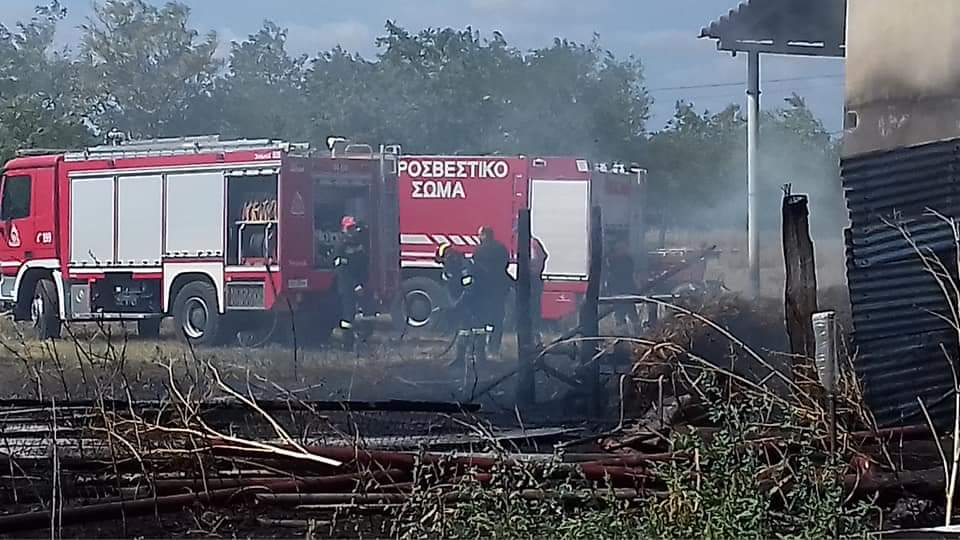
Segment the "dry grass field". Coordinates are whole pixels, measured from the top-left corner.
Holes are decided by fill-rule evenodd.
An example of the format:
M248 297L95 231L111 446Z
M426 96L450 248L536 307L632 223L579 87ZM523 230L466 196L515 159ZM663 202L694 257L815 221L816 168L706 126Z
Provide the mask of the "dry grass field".
M216 367L233 386L248 389L256 395L275 397L291 392L301 399L339 400L378 400L395 399L452 401L464 399L464 390L474 378L485 380L515 366L515 341L505 337L503 359L479 366L476 374L462 366L447 366L453 352L447 351L449 342L442 338L398 340L398 336L377 337L354 353L333 346L304 348L276 345L259 348L221 347L192 350L168 328L160 341L139 339L134 330L117 325L71 325L64 329L63 338L57 341L41 342L25 338L20 326L5 319L0 322L0 398L25 398L92 399L102 392L120 400L129 391L134 399L164 399L172 380L189 385L200 364L208 362Z

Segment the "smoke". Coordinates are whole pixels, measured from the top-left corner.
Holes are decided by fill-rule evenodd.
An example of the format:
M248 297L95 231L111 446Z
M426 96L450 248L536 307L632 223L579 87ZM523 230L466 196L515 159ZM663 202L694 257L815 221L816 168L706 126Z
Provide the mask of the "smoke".
M808 195L811 233L816 249L819 283L825 287L845 284L843 230L848 222L840 179L838 141L832 138L802 105L802 100L797 100L783 109L764 113L759 146L757 203L761 266L764 276L763 293L782 294L781 205L784 185L790 184L791 193ZM680 242L719 245L724 254L714 267L728 285L735 289L745 289L747 285L747 176L746 127L741 120L737 126L717 135L718 143L685 143L687 162L662 163L659 171L651 171L650 183L658 182L658 174L670 176L671 180L685 183L683 188L667 191L667 198L653 201L655 208L665 209L675 234L667 238L667 244ZM675 176L677 168L702 177Z

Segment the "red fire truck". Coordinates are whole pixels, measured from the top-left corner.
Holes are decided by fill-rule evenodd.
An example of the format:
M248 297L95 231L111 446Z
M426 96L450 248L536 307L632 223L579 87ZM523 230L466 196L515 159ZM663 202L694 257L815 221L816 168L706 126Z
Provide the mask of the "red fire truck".
M268 140L221 141L215 136L156 140L96 147L81 151L17 157L5 165L0 192L0 300L12 306L15 320L32 320L39 337L57 337L63 321L136 321L140 334L157 335L162 317L173 316L180 331L199 344L215 343L243 331L271 327L263 320L292 310L310 321L310 332L332 328L339 314L331 297L333 275L332 252L342 215L355 215L368 223L371 246L370 302L387 306L399 285L397 149L352 145L339 155L311 153L307 146Z
M602 206L605 236L610 239L621 238L629 242L634 254L644 254L643 199L645 170L621 165L592 164L586 160L568 157L529 157L403 156L399 161L400 222L402 293L406 322L409 326L427 328L437 323L437 316L450 302L440 279L440 266L434 259L437 246L446 243L470 255L479 243L478 231L481 226L491 226L499 240L507 245L516 261L516 217L521 208L530 208L532 235L540 239L549 255L545 270L544 319L558 321L576 313L579 297L585 292L589 265L590 209L593 204ZM517 265L512 264L509 271L515 278Z

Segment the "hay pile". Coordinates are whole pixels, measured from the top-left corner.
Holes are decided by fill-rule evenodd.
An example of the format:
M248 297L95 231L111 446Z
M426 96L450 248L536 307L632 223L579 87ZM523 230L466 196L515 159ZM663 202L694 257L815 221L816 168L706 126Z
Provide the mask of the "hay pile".
M789 373L789 357L768 352L786 350L787 340L782 313L782 306L771 300L749 301L735 295L714 295L710 296L692 296L682 299L676 305L689 313L663 307L661 318L648 333L647 338L658 345L652 346L638 345L634 347L632 375L636 384L626 398L626 409L636 415L641 414L666 396L677 396L687 392L683 379L696 377L698 372L695 366L699 363L706 363L756 382L770 379L771 366L784 373ZM736 340L763 357L763 363L737 344ZM685 377L678 378L678 366L685 365ZM722 331L716 328L706 321L716 324Z

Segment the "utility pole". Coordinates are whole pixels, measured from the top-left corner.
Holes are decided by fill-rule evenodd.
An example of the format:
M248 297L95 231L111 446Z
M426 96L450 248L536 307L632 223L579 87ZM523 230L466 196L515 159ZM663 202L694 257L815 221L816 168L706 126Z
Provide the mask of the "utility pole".
M760 289L759 234L757 188L758 188L758 156L760 113L760 54L756 51L749 51L748 56L747 122L748 126L747 145L747 181L748 213L747 218L749 277L750 294L755 297L759 295Z

